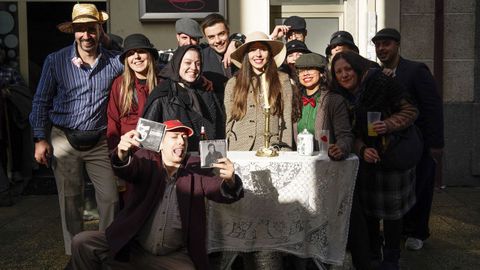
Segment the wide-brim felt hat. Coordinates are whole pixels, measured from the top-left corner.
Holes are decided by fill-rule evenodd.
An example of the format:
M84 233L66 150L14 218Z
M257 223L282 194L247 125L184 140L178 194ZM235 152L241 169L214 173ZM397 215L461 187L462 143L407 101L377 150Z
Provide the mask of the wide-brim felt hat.
M150 40L144 35L139 33L135 33L130 35L126 37L123 46L123 50L121 55L120 56L120 60L123 64L126 56L127 52L133 49L142 49L146 50L150 53L151 53L155 60L157 60L159 56L158 50L154 48L154 45L150 43Z
M284 43L277 40L273 40L269 39L268 35L264 33L259 31L255 31L246 35L245 43L236 49L231 55L231 60L233 64L239 68L243 67L242 66L242 62L244 55L251 44L257 42L263 42L267 44L270 48L271 54L273 57L277 67L281 66L281 65L285 59L286 55L286 48Z
M75 4L73 8L72 15L72 22L65 22L57 25L57 27L61 32L68 33L73 33L73 29L72 25L74 24L89 23L93 23L91 22L103 24L104 22L108 20L109 16L105 11L99 11L94 4L82 3L84 4Z

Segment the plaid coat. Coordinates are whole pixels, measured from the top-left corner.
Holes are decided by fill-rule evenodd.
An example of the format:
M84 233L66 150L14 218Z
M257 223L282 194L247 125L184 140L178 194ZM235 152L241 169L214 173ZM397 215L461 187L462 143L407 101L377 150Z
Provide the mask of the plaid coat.
M249 90L246 115L241 120L237 121L231 120L231 112L234 96L236 77L232 77L228 82L225 89L225 109L227 122L226 123L226 137L228 141L228 145L229 151L251 151L256 150L263 146L264 140L264 130L265 120L262 106L261 105L261 92L257 97L253 96L253 91ZM288 75L279 71L279 79L282 86L283 112L283 117L274 116L270 115L270 131L273 135L271 139L271 145L281 145L283 149L291 149L293 142L293 135L291 115L292 107L292 87ZM252 80L256 80L255 76Z

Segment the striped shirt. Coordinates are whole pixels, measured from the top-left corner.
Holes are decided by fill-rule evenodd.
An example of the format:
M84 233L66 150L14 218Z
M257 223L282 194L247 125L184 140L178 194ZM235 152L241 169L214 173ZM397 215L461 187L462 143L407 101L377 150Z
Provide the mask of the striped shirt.
M77 67L71 60L77 56L74 44L48 55L44 64L41 77L33 101L30 121L35 138L46 138L48 128L52 125L79 130L101 130L107 127L107 116L106 111L110 87L114 79L122 73L124 66L119 60L118 52L104 49L100 46L100 54L93 66L83 65Z

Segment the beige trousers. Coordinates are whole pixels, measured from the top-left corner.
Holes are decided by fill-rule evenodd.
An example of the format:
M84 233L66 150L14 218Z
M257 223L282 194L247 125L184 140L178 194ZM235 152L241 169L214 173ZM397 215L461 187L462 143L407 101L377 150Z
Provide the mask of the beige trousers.
M93 149L86 151L79 151L73 148L68 142L64 133L60 129L53 127L51 137L53 149L53 155L52 166L56 182L58 193L65 249L67 255L71 255L71 241L72 237L83 230L84 190L84 183L83 170L85 169L94 186L97 205L100 217L99 226L99 230L104 230L113 221L118 199L118 194L115 179L108 155L108 149L105 137L101 138L99 142Z
M91 270L98 269L130 269L134 270L141 269L178 270L196 270L188 254L183 252L174 252L164 256L156 256L144 250L137 244L133 244L131 249L129 262L121 262L112 260L109 250L109 246L103 231L84 231L74 237L72 244L72 265L75 270L82 270L87 269Z

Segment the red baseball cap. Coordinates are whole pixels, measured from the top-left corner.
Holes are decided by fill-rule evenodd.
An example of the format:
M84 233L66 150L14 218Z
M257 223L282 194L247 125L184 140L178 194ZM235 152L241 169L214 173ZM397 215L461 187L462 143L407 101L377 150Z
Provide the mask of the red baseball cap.
M166 120L168 121L164 121L163 124L166 125L166 130L169 131L177 130L179 131L183 131L188 135L186 136L191 137L194 133L194 131L189 127L185 125L181 122L178 120Z

